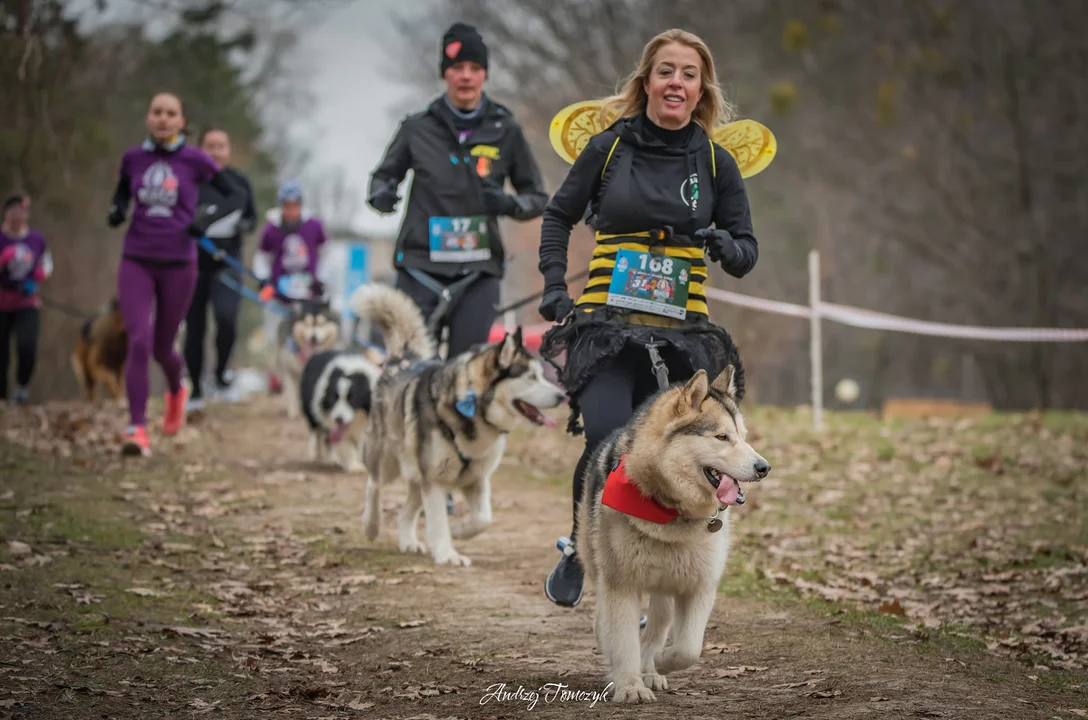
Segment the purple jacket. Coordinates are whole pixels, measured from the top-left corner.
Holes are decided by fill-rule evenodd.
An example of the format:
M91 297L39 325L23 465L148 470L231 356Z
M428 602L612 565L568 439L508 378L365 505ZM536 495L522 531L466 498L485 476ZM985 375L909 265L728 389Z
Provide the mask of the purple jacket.
M271 255L271 267L269 281L281 296L291 296L283 292L280 282L289 283L292 275L296 278L295 289L300 290L302 285L308 286L308 281L317 278L319 250L328 241L322 225L316 218L309 218L302 221L295 229L287 230L272 222L267 222L263 230L259 250Z
M0 229L0 256L11 258L0 269L0 311L11 311L41 306L37 293L29 296L23 295L22 288L26 280L31 279L35 269L42 263L47 251L47 244L43 235L32 227L23 238L15 238L7 235ZM14 251L7 249L13 247Z

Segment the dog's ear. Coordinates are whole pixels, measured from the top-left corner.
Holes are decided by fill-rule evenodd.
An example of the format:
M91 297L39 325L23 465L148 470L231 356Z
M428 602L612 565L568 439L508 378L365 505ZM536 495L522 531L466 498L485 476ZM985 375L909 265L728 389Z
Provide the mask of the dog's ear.
M519 343L517 336L513 335L507 334L501 343L498 358L499 367L504 369L510 367L515 359Z
M517 347L524 347L523 334L523 329L521 325L518 325L515 330L514 337Z
M714 390L725 395L736 403L736 394L737 390L735 380L735 365L729 364L715 379L710 387Z
M692 412L697 413L708 393L708 383L707 374L704 369L699 369L691 379L682 387L676 408L678 415L685 415Z

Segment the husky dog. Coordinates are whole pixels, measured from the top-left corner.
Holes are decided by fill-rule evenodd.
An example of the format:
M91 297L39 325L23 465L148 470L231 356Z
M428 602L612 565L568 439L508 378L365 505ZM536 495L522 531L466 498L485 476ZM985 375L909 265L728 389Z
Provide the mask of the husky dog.
M274 372L282 383L288 417L295 420L300 414L300 402L299 383L305 364L313 354L335 348L339 344L341 321L339 315L329 307L328 302L323 300L298 300L282 306L288 308L290 314L278 323L273 358Z
M309 458L311 462L323 462L329 453L345 471L362 471L362 444L371 404L372 389L382 370L363 354L337 350L327 350L311 356L304 366L300 381L300 402L311 432ZM351 442L341 442L348 436Z
M578 552L597 595L596 624L597 641L615 687L614 702L646 702L655 700L653 690L667 690L666 674L689 667L699 660L706 626L729 552L729 507L745 502L740 483L759 481L769 473L770 465L746 441L747 429L737 404L734 368L731 364L711 383L705 370L645 401L631 420L600 445L588 463L578 514L580 533ZM650 596L647 626L639 637L640 603L643 592Z
M398 517L399 549L404 552L427 552L426 546L417 539L416 526L421 509L425 513L426 536L435 563L468 566L472 562L453 548L452 538L465 539L477 535L491 524L490 479L504 454L506 435L522 417L535 425L555 426L555 421L543 414L539 408L555 408L565 400L565 392L544 378L543 365L522 346L521 328L496 343L479 345L445 361L435 358L435 343L415 302L402 291L384 285L367 285L356 291L349 304L356 317L369 318L383 335L388 352L382 374L374 388L363 456L368 475L366 501L361 523L367 540L375 540L379 531L381 510L379 499L381 487L403 477L409 491ZM454 488L464 492L469 512L451 528L447 517L446 493Z

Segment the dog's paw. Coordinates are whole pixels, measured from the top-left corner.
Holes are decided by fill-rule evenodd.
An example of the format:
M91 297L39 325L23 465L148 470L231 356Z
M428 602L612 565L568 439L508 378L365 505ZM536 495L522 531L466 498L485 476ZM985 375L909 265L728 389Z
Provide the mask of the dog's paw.
M644 684L653 691L663 691L668 690L668 680L663 676L655 672L651 674L643 674L642 677Z
M651 689L647 687L640 682L636 682L618 688L614 693L611 701L618 703L647 703L656 701L656 697Z
M452 550L447 553L435 556L434 560L436 564L466 567L471 566L472 560Z
M417 540L411 540L400 545L400 551L406 553L414 553L425 554L428 552L425 544Z
M453 539L466 539L474 537L478 532L475 523L469 518L452 523L450 527L450 534Z
M696 664L699 658L699 651L690 652L678 649L674 647L670 647L655 657L655 667L658 672L663 675L686 669Z

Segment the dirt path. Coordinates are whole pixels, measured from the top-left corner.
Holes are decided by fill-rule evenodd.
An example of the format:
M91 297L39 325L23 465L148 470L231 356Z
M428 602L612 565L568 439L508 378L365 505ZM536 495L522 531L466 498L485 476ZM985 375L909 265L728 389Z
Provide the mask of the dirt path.
M365 481L359 476L316 469L305 462L306 434L302 422L287 423L274 399L244 407L218 408L145 466L83 459L77 442L73 460L31 456L9 442L2 451L5 479L5 540L26 543L0 555L3 609L0 712L17 718L148 717L435 718L593 717L686 718L1075 718L1088 706L1079 684L1055 687L1031 678L1031 667L989 654L976 643L921 639L894 624L883 625L744 584L721 592L706 635L707 649L697 667L673 676L656 704L634 708L592 701L606 687L592 636L593 593L575 611L554 607L543 595L542 582L558 557L554 538L569 531L569 492L563 480L577 456L578 442L541 429L515 436L494 485L494 527L458 548L474 561L470 568L435 568L428 557L397 554L394 517L401 490L383 495L383 533L372 546L357 531ZM33 432L57 435L66 421L51 417ZM76 435L106 418L89 420L68 435ZM80 526L81 511L95 516ZM53 558L34 567L33 557Z

